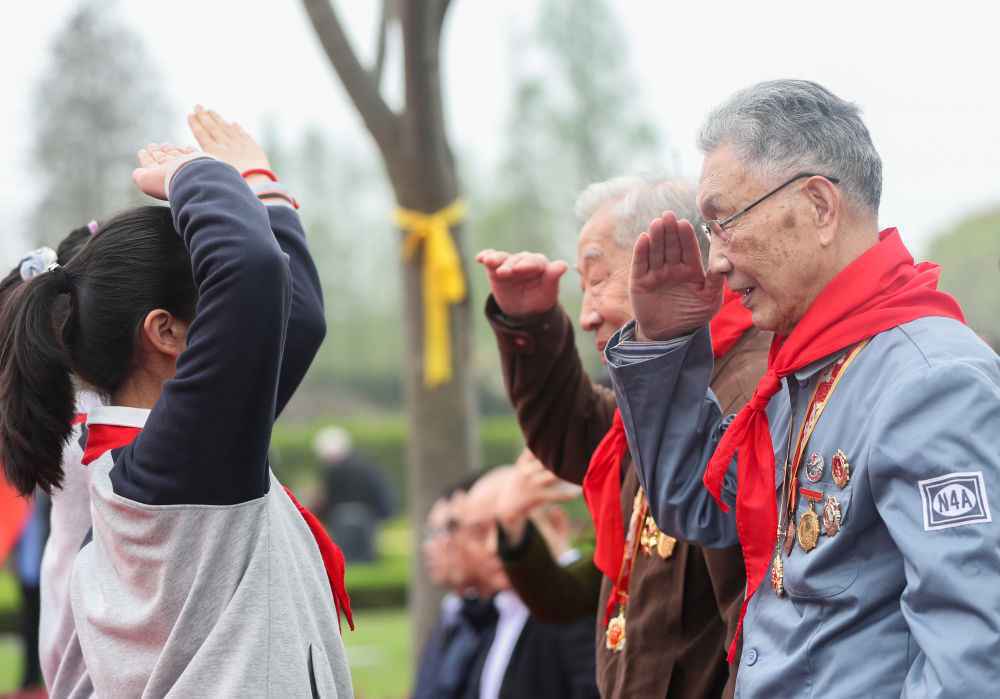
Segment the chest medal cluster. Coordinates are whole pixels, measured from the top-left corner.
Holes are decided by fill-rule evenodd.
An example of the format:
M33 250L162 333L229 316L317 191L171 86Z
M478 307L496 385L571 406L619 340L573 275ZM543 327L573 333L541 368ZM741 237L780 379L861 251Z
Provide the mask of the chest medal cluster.
M793 450L791 426L789 432L783 473L777 537L771 572L771 582L776 595L784 595L784 559L791 556L796 545L805 553L809 553L819 545L821 534L831 538L839 533L843 519L843 508L836 494L813 488L797 487L801 467L804 481L822 487L826 471L826 459L820 451L812 451L807 460L803 458L808 443L845 370L867 343L861 343L845 354L822 374L810 400ZM830 476L837 489L842 490L850 483L851 466L846 453L838 448L830 458ZM806 509L796 518L800 494L808 503Z
M648 501L641 487L635 496L625 546L622 567L608 602L610 613L614 606L618 606L618 614L608 620L605 634L606 648L616 653L624 650L626 642L626 614L628 603L628 589L635 562L640 553L647 557L657 556L664 560L672 557L677 540L659 530L649 510Z

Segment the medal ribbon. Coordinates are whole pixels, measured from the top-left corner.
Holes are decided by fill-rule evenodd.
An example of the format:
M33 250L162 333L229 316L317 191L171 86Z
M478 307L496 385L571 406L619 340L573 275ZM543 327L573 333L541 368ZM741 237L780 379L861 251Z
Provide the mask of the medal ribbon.
M783 479L783 483L786 526L797 506L797 490L792 486L796 481L806 447L824 410L847 368L867 344L867 339L854 347L850 352L839 359L831 369L829 377L817 384L812 396L801 426L791 462L786 457L786 468ZM780 534L777 544L780 550L781 540Z
M609 596L605 610L604 626L606 630L616 609L620 606L623 615L628 604L628 593L630 578L638 552L641 532L648 513L648 502L640 486L633 509L633 519L635 523L628 532L620 569Z

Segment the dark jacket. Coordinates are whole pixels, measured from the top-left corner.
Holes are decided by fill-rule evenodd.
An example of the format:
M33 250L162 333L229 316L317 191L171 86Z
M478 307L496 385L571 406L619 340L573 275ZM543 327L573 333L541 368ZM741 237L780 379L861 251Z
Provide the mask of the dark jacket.
M735 629L746 579L739 547L711 551L679 540L668 558L662 558L654 551L637 555L630 582L624 651L606 649L603 610L614 582L604 577L597 609L597 683L603 697L709 697L733 694L736 663L731 674L725 660L725 648ZM485 311L497 337L507 389L529 447L548 468L567 481L582 483L593 452L612 424L615 404L612 392L591 382L584 371L575 346L571 319L559 307L525 322L510 322L490 297ZM711 384L725 411L735 412L748 400L765 368L770 335L751 329L715 367ZM639 486L629 455L625 455L621 505L627 529ZM547 574L539 571L538 584L549 584Z

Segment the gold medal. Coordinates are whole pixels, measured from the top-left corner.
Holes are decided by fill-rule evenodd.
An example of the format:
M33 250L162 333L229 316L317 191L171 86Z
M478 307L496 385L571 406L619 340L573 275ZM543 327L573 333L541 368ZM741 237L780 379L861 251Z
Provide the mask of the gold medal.
M606 632L606 648L611 651L615 652L619 652L623 650L625 645L625 618L623 612L618 612L620 613L609 622Z
M776 595L778 596L782 596L784 591L783 582L783 563L780 552L777 552L774 556L771 573L771 583Z
M661 534L654 520L651 516L646 516L640 536L640 546L643 553L647 556L651 556L654 549L658 549Z
M800 547L803 551L808 552L812 550L816 547L818 541L820 530L820 525L818 516L813 507L813 501L810 499L809 509L800 516L797 528L796 537Z
M657 554L663 559L668 559L672 556L676 543L676 539L659 531L658 535Z

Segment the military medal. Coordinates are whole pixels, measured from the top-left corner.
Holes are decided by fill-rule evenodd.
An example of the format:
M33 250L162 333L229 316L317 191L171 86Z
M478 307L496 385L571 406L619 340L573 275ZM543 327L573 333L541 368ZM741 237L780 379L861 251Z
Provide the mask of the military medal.
M832 459L831 471L833 479L837 486L842 489L847 485L850 479L850 465L846 455L843 451L838 449Z
M835 536L839 531L841 526L842 516L841 506L836 497L831 495L827 499L823 509L823 517L822 517L824 533L829 537Z
M659 531L658 533L657 554L663 559L667 559L672 556L676 543L676 539Z
M805 474L808 481L812 483L816 483L820 481L823 475L825 465L823 456L818 452L813 452L810 456L809 460L806 465Z
M805 489L800 491L809 501L808 509L800 516L797 528L796 537L801 549L807 553L815 548L817 544L820 532L820 525L819 518L814 509L814 503L818 500L822 500L822 493Z
M784 593L783 578L783 564L780 552L775 554L773 561L771 573L771 583L776 595L780 596Z
M606 632L606 648L611 651L618 652L623 651L625 644L625 618L623 612L619 612L619 614L610 620Z
M640 547L643 553L647 556L651 556L654 549L658 549L661 534L652 517L647 515L644 519L642 530L640 534Z

